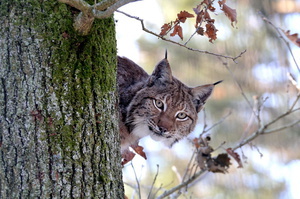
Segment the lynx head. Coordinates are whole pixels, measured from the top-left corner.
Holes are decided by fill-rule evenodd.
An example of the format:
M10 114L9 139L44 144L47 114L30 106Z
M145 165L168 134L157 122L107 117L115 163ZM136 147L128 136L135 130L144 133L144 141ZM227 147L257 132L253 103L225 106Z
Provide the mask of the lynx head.
M129 128L129 131L140 138L149 135L155 140L159 141L163 141L166 145L171 146L176 142L189 134L195 127L197 119L197 113L202 109L208 98L211 94L215 85L218 83L199 86L194 88L190 88L185 85L174 77L172 75L171 69L167 59L167 57L158 63L153 72L149 77L143 88L135 95L128 108L126 124Z

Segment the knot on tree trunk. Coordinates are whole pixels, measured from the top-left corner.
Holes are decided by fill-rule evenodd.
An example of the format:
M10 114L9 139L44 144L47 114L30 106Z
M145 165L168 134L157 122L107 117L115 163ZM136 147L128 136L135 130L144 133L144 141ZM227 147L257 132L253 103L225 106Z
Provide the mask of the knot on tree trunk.
M76 18L74 23L74 27L77 32L82 35L87 35L89 32L93 24L95 17L91 15L81 12Z

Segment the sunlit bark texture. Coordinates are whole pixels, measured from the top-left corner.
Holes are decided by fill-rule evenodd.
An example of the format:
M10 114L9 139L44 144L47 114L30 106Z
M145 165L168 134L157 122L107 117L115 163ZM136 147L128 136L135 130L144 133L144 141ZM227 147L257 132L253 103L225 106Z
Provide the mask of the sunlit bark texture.
M55 0L42 1L38 0L1 0L0 7L0 152L0 198L123 198L122 174L120 165L119 138L117 128L116 103L116 83L115 79L116 61L116 47L114 22L112 18L95 21L88 36L80 36L73 30L73 19L79 12Z

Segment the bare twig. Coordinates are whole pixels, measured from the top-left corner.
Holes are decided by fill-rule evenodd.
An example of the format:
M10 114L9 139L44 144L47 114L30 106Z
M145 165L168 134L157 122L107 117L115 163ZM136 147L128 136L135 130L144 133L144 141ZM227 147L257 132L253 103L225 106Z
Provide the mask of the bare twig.
M205 130L207 126L206 111L204 107L202 111L203 115L203 121L204 125L203 123L203 129L201 135L200 133L200 137L207 132Z
M156 174L153 180L149 193L147 198L150 199L152 190L153 190L154 185L156 181L159 171L159 166L157 163L157 169Z
M284 130L288 128L290 128L294 126L295 126L295 125L300 123L300 120L297 120L289 124L276 128L268 130L265 131L264 134L268 134Z
M192 169L190 169L194 167L191 166L195 158L196 152L196 150L195 150L192 155L189 161L184 174L182 178L182 182L185 180L188 175L188 174L192 172Z
M133 169L136 181L137 185L137 187L138 191L137 189L138 193L139 199L141 199L141 190L139 181L137 177L135 169L132 162L131 163L132 169Z
M210 52L205 50L201 50L192 48L185 45L166 38L146 28L144 24L143 19L138 18L140 17L132 16L122 11L118 10L115 11L118 12L130 18L136 19L137 20L141 22L142 30L159 38L165 41L182 47L192 51L202 53L211 55L228 59L230 59L236 63L237 63L236 60L242 56L246 51L247 50L242 51L239 55L234 57L230 56L223 55Z
M253 148L259 153L261 157L263 157L263 153L259 150L258 146L257 146L254 144L250 144L251 146L251 148Z
M196 36L196 34L201 27L202 26L198 26L195 31L184 44L185 45L187 45L194 36L195 34Z
M154 199L157 194L162 188L163 184L161 184L159 188L158 187L156 191L153 195L153 197Z
M252 113L248 122L247 126L242 134L241 139L240 137L240 142L244 139L246 138L249 133L251 127L255 119L253 118L255 118L255 114L254 113L256 112L252 112Z
M255 116L257 117L257 114L254 108L247 97L243 90L242 86L241 85L237 80L228 66L228 64L223 62L223 64L229 72L231 76L237 85L240 90L241 93L244 98L252 111Z
M276 30L279 35L278 37L285 43L290 53L297 68L300 74L300 68L291 49L289 42L285 39L284 34L282 29L276 26L268 19L264 16L263 15L263 14L259 12L260 15L263 20L269 24Z
M292 84L298 91L299 93L300 91L300 83L298 84L296 80L291 73L289 73L287 74L288 78Z
M260 128L258 129L249 136L234 147L231 149L235 150L249 143L259 136L261 135L268 134L280 131L291 127L299 123L300 123L300 120L297 120L291 123L281 127L269 130L266 129L271 125L275 123L281 119L292 113L300 110L300 108L296 108L298 109L290 109L284 113L280 115L276 118L271 121ZM299 99L298 97L297 100Z
M223 122L224 122L225 118L226 120L228 116L229 117L231 115L231 111L229 112L224 116L217 122L208 128L204 130L205 133L209 131L213 128L217 126Z
M198 172L186 181L166 191L162 194L155 199L162 199L168 196L184 187L196 180L197 178L206 172L206 170L202 170Z

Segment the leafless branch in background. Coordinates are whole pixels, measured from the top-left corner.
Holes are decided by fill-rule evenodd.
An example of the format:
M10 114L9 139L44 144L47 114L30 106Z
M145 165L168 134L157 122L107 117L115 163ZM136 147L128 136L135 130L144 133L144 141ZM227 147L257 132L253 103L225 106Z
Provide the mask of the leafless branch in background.
M157 170L154 178L152 184L147 198L150 199L151 198L151 194L155 183L157 179L157 177L159 173L159 165L157 165Z
M275 29L279 36L278 37L284 42L288 49L290 54L291 55L296 66L300 74L300 68L291 49L290 44L286 38L285 40L285 34L283 30L279 27L275 26L269 19L264 16L263 15L263 14L259 12L259 14L263 20L269 24Z
M139 198L140 199L141 199L141 189L138 177L137 176L135 169L132 162L131 161L131 166L134 172L135 177L136 181L137 190Z

